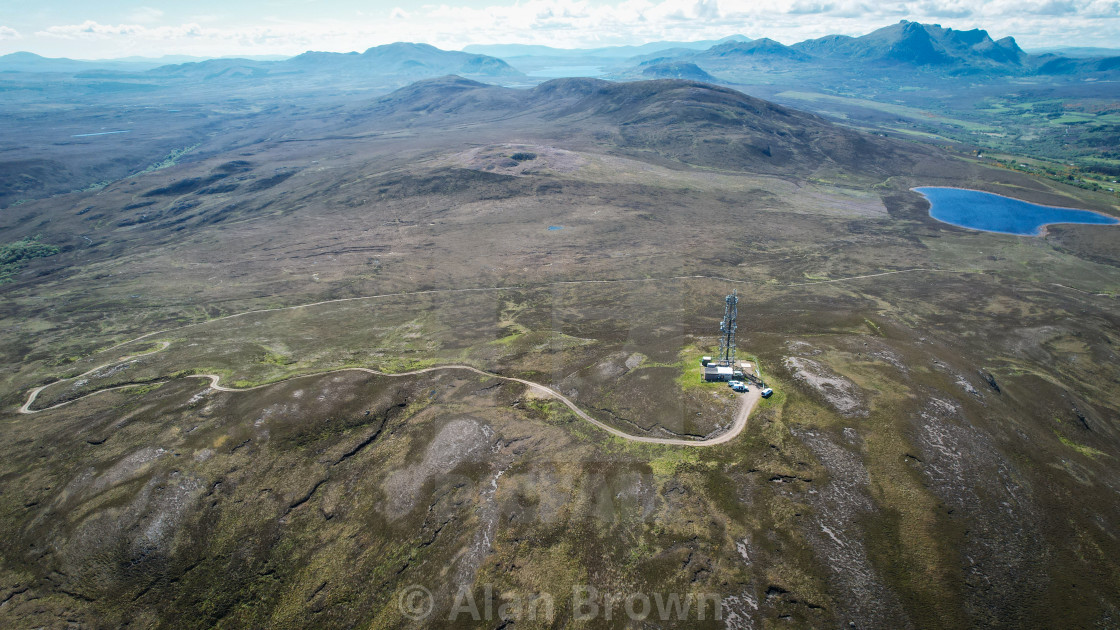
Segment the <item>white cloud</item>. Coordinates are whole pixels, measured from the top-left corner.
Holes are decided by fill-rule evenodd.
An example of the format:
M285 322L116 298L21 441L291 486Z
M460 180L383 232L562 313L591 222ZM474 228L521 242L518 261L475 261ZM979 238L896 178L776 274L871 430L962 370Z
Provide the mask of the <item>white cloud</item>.
M0 25L0 40L12 39L16 39L21 37L20 33L14 29L6 26Z
M835 6L833 3L809 2L802 0L796 0L786 12L794 15L813 15L831 12Z
M940 0L927 0L920 3L918 6L922 14L933 17L940 17L959 18L972 16L975 3L951 0L950 1Z
M1083 15L1089 17L1112 18L1120 18L1120 1L1116 0L1095 0L1083 9Z
M164 17L164 12L160 9L144 6L137 8L130 12L127 19L131 22L149 24L158 22Z
M142 31L143 27L136 25L121 24L115 25L103 25L94 21L88 20L80 24L51 26L35 34L68 38L85 37L103 37L136 35Z
M120 38L153 39L167 39L171 40L184 38L201 37L203 33L202 29L198 24L192 23L170 26L151 27L135 24L123 24L109 25L87 20L81 24L52 26L42 31L37 32L36 35L73 39L78 38L94 39L99 38L107 39Z
M1071 0L1049 0L1039 4L1035 8L1035 12L1041 15L1068 15L1077 13L1078 8Z

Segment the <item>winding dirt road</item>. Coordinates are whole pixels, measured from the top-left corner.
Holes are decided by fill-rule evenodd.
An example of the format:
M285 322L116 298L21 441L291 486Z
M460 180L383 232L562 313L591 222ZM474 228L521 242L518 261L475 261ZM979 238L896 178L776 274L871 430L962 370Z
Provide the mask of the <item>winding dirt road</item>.
M582 419L615 436L635 442L688 446L711 446L726 443L740 434L746 425L748 417L761 399L756 387L744 395L730 429L716 437L699 440L645 437L628 434L596 420L559 392L541 384L488 372L466 365L445 365L408 372L392 374L365 368L348 368L297 377L311 376L351 370L361 371L380 376L392 377L412 375L439 370L467 370L489 377L522 383L542 394L560 401ZM446 293L494 291L533 288L522 286L495 286L457 289L438 289L342 298L289 306L247 311L168 329L154 331L112 346L109 350L140 341L156 335L254 314L306 308L326 304L391 297ZM20 414L30 414L57 408L98 393L139 386L144 384L123 385L98 390L84 396L41 409L30 409L40 392L52 385L81 378L106 367L166 349L171 343L161 340L162 346L149 352L126 356L107 364L99 366L77 376L52 382L30 390L27 400L19 409ZM553 282L548 285L634 283L680 279L707 279L750 285L751 281L706 275L685 275L665 278L615 279ZM985 272L976 270L948 270L925 268L913 268L857 276L783 285L791 287L843 282L903 273L923 272L968 274ZM237 392L265 387L271 384L242 389L231 388L219 385L219 375L205 374L191 377L209 379L211 388L218 391Z
M136 358L152 354L166 349L170 346L170 342L160 341L161 347L150 351L122 357L114 361L93 368L83 373L73 377L61 379L33 388L29 393L27 401L19 409L19 413L30 414L57 408L77 401L87 396L102 392L141 386L141 383L124 385L107 388L93 392L84 396L57 404L43 409L35 410L30 408L37 398L41 391L53 385L76 380L108 367L129 361Z
M346 371L357 371L385 377L400 377L444 370L458 370L472 372L486 377L521 383L540 394L560 401L579 417L612 435L631 441L656 444L682 446L712 446L728 442L736 437L745 429L749 416L761 398L760 391L757 387L753 388L742 397L732 425L728 430L714 437L698 440L637 436L623 432L594 418L582 410L563 394L547 386L520 378L505 376L479 369L472 366L457 364L451 364L398 373L386 373L367 368L347 368L312 374L296 376L292 378L302 378ZM204 378L210 380L210 389L226 392L240 392L263 388L276 384L276 382L248 388L233 388L220 385L220 376L212 374L189 375L190 378Z
M617 437L635 442L679 446L713 446L726 443L738 436L745 429L749 415L761 398L757 387L742 396L733 422L728 430L714 437L698 440L637 436L626 433L597 420L582 410L563 394L547 386L524 379L496 374L467 365L451 364L398 373L387 373L367 368L346 368L296 376L284 380L246 388L234 388L220 385L220 375L210 374L189 375L188 378L200 378L209 380L209 388L216 391L229 392L243 392L264 388L289 380L348 371L357 371L383 377L403 377L445 370L469 371L484 376L524 384L537 393L560 401L579 417L608 433ZM52 382L31 390L27 400L18 411L23 414L31 414L58 408L99 393L138 386L143 384L122 385L98 390L77 398L41 409L30 409L41 391L52 385L81 378L102 369L166 349L171 343L163 341L160 348L144 353L123 357L118 360L92 369L77 376Z

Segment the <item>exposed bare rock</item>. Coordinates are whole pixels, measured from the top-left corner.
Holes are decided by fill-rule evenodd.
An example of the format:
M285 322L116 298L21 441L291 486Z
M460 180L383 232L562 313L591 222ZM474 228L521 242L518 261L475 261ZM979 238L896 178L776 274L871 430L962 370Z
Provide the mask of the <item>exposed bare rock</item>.
M173 553L175 537L183 520L195 504L205 487L199 478L174 472L169 475L152 477L127 505L119 507L109 505L98 510L80 523L64 545L61 557L65 575L70 576L73 590L94 599L103 592L138 574L157 574Z
M932 398L916 419L917 443L922 459L917 465L928 480L932 491L947 504L954 519L964 519L967 524L964 545L960 552L960 561L966 584L966 608L974 626L989 625L999 620L1017 619L1020 624L1031 625L1023 616L1028 603L1044 584L1044 567L1049 553L1038 526L1039 515L1023 478L1012 461L1001 455L990 437L970 425L957 404L941 398Z
M906 375L909 371L901 356L886 347L883 347L869 352L869 356L876 360L884 362L889 364Z
M474 582L478 569L482 562L493 550L494 538L497 530L500 513L499 504L497 500L498 484L506 469L500 467L479 490L479 504L475 511L478 522L470 545L459 559L455 575L455 586L460 587L468 587Z
M748 583L740 593L724 597L721 603L724 625L729 630L754 630L759 613L759 601L757 589ZM746 566L751 565L757 553L749 537L735 542L736 551Z
M957 377L956 384L963 390L967 393L977 397L981 397L979 391L967 380L963 376L959 375Z
M639 365L644 357L639 354L630 354L623 352L618 352L608 356L597 364L596 367L599 376L604 379L618 378Z
M758 614L759 604L757 596L748 589L739 594L726 597L721 601L721 610L725 627L729 630L753 630L757 627L754 619Z
M792 354L803 356L816 356L821 354L821 350L815 348L810 344L804 341L790 340L792 341L787 341L786 346Z
M646 357L640 353L633 353L628 357L624 363L627 368L632 370L640 365L644 361Z
M421 461L396 471L385 481L384 488L387 498L385 509L391 518L398 518L414 508L419 491L427 481L437 474L448 472L464 461L471 460L485 453L489 445L488 428L473 418L466 417L449 420L428 446Z
M936 359L933 359L932 364L937 370L949 373L955 380L955 384L967 393L978 398L982 397L981 393L969 380L966 376L956 371L944 362Z
M832 572L831 582L838 591L836 601L843 615L841 619L858 627L908 628L912 626L895 594L884 585L869 558L864 545L860 518L876 509L868 493L869 475L859 456L836 443L824 433L794 428L793 433L805 443L828 471L830 481L807 499L814 509L811 528L806 533L812 546Z
M786 357L784 363L795 379L806 384L821 395L827 403L843 415L849 417L866 416L868 412L859 389L852 381L836 373L818 361L802 357Z

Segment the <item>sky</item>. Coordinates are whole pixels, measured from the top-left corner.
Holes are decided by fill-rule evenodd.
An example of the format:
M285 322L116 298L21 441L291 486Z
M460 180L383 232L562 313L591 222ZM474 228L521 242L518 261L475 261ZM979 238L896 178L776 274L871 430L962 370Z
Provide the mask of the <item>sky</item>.
M567 48L713 39L739 33L752 38L769 37L787 44L828 34L860 35L905 19L960 29L985 28L995 39L1011 35L1026 49L1062 46L1120 47L1120 0L910 0L877 2L869 0L469 0L446 3L416 4L394 0L203 0L168 2L141 2L73 0L0 0L0 54L27 50L44 56L89 59L133 56L190 55L293 55L309 50L349 52L396 41L424 42L446 49L460 49L467 44L530 43Z

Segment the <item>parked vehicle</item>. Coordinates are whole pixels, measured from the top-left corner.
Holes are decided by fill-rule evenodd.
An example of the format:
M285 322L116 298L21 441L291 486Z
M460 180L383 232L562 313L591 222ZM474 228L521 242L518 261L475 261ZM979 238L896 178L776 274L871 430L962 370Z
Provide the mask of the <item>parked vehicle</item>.
M740 381L734 381L732 385L732 389L737 392L747 392L748 388L746 384Z
M768 398L773 394L773 390L770 388L765 388L760 391L762 398Z

